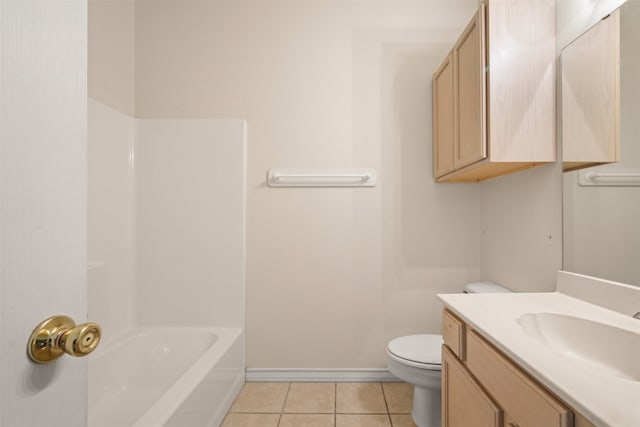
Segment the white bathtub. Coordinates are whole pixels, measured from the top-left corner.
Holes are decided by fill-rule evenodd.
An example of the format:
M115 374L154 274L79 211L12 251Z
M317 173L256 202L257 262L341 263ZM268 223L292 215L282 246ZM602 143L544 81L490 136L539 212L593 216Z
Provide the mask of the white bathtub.
M88 427L218 427L227 411L244 383L244 341L242 328L141 328L133 330L99 349L89 357L89 378Z

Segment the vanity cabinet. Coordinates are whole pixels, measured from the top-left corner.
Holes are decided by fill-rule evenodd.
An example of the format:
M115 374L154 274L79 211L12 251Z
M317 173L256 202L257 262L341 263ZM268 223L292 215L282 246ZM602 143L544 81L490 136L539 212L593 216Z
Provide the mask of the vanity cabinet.
M482 427L501 427L502 412L490 396L486 394L480 385L450 350L444 346L442 356L442 382L448 386L442 389L442 420L443 426L454 427L467 427L471 426Z
M620 161L620 11L616 10L566 47L561 55L562 71L562 153L564 172L602 164Z
M506 174L556 160L555 133L555 0L485 0L467 26L440 67L433 76L433 120L434 174L437 182L474 182Z
M529 376L526 372L488 342L476 331L466 325L452 313L446 310L443 313L442 385L442 413L443 427L592 427L594 426Z

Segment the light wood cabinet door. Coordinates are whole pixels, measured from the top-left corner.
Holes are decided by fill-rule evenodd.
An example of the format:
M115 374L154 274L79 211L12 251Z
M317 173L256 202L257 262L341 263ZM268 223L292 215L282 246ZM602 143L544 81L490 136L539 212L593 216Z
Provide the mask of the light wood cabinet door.
M454 90L456 117L455 125L454 168L458 169L481 160L486 157L486 102L485 98L486 92L485 76L484 72L485 64L485 51L484 6L482 5L466 28L454 47L452 52L454 65Z
M502 354L494 348L474 331L467 329L466 348L466 366L472 374L509 415L509 421L517 427L573 427L573 414L570 409L547 391Z
M500 409L484 391L462 364L447 347L443 345L442 360L442 427L502 427L502 413Z
M620 30L619 10L615 10L607 19L601 21L563 50L561 58L562 64L562 145L563 167L565 171L606 163L616 162L620 160Z
M437 182L476 182L556 161L555 63L557 59L555 37L555 0L479 0L480 7L452 49L453 75L454 105L453 170L437 165L446 157L448 163L450 154L442 152L434 159ZM442 146L436 135L434 145ZM441 108L434 104L434 109Z
M445 309L442 314L442 326L441 330L444 343L460 361L465 361L465 341L466 335L465 330L466 326L464 322L447 310Z
M435 177L440 177L454 170L454 165L454 69L452 55L450 54L435 73L433 77L433 139L434 173Z
M508 413L504 413L504 427L520 427L512 416Z

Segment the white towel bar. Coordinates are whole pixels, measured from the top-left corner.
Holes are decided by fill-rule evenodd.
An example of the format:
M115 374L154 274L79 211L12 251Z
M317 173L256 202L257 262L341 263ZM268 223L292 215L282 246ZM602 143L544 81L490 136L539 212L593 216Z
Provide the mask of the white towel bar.
M636 172L604 172L584 171L580 171L578 178L579 178L579 185L584 186L640 186L640 173Z
M376 173L375 169L270 169L267 174L267 184L271 187L375 187L376 183Z

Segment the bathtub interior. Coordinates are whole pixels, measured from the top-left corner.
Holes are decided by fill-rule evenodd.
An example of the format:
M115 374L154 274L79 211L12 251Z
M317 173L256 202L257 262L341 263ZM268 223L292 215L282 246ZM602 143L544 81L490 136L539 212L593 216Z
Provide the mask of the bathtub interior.
M92 373L89 382L89 427L196 427L217 427L244 383L244 341L241 328L144 328L131 331L89 359L89 367Z
M94 418L101 418L100 413L114 425L122 426L130 425L182 375L215 342L216 336L212 331L171 328L145 328L132 330L116 340L111 344L98 349L95 354L89 361L89 369L92 374L89 379L89 408Z

